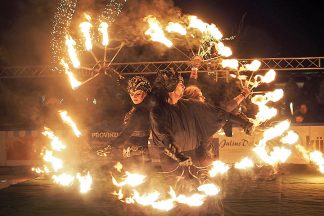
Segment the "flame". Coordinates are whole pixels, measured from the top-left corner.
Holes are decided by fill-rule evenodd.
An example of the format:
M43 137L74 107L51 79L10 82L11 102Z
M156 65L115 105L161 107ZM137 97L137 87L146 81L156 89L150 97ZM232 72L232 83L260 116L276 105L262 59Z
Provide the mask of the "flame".
M83 22L79 24L80 29L83 34L85 41L85 47L87 51L90 51L92 48L92 43L91 36L90 32L92 25L89 21L91 20L91 17L90 16L85 14L86 17L88 21L87 22Z
M244 68L247 70L252 71L256 71L260 68L261 64L262 63L258 60L254 60L249 64L244 65Z
M118 187L122 187L126 185L128 185L132 187L135 187L142 184L143 183L146 176L139 174L133 173L129 173L131 172L126 171L126 176L125 180L119 183L116 180L112 175L112 178L113 184L117 186Z
M53 171L57 171L61 169L62 167L63 169L63 161L60 159L54 156L53 157L53 152L48 150L46 150L43 158L44 160L45 161L51 164L53 169L55 170Z
M324 158L322 152L317 151L309 152L309 151L305 149L305 147L299 144L295 146L297 150L299 150L302 154L304 158L311 161L319 167L319 171L323 174L324 174Z
M220 40L223 36L222 34L217 27L213 24L208 24L197 18L197 16L190 16L188 17L189 21L189 28L193 28L197 29L203 33L207 33L211 35L211 37L217 40Z
M83 176L79 173L78 172L76 178L77 178L80 184L80 192L82 193L86 193L91 190L92 183L93 181L92 177L88 171L87 175Z
M199 194L195 193L197 194L190 195L192 196L187 196L182 194L178 196L177 195L176 201L179 203L185 204L189 206L201 206L203 204L206 197L205 195Z
M64 123L68 124L72 129L74 133L77 137L80 137L81 135L81 133L77 127L75 123L68 114L67 111L61 111L63 110L59 111L60 116Z
M144 34L150 36L152 41L159 42L167 46L167 47L171 47L173 44L165 35L163 30L159 22L155 17L150 15L144 19L148 22L149 26L148 30Z
M63 186L71 186L73 183L75 179L76 178L72 175L64 173L61 173L63 174L56 176L58 175L53 175L52 178L54 182Z
M33 167L32 168L31 170L34 172L36 172L38 174L43 174L41 173L48 174L50 171L45 165L43 169L42 169L38 167L37 168Z
M281 135L290 128L290 124L289 120L285 120L270 128L266 130L263 134L263 139L258 144L263 143Z
M292 116L294 113L293 105L292 101L289 105L291 114Z
M166 200L161 200L153 203L152 206L152 207L156 209L165 211L169 211L174 208L174 200L172 199L168 199Z
M276 102L283 98L284 94L284 91L281 89L277 89L272 92L267 92L265 95L265 96L269 101Z
M269 83L273 81L274 81L274 80L276 76L276 72L272 69L268 71L264 76L260 75L256 75L255 77L256 81L257 79L261 79L259 80L263 83Z
M50 128L44 127L44 132L43 130L42 134L50 139L51 139L51 147L53 150L60 151L66 148L66 144L65 146L62 141L56 136L55 136L54 132L49 129Z
M71 86L73 90L74 90L80 86L81 84L82 83L78 81L74 76L74 75L70 69L67 63L66 63L62 58L61 63L64 67L65 69L65 73L68 75Z
M271 108L265 105L259 105L259 111L256 115L255 120L257 123L258 124L260 124L266 121L271 119L272 118L277 115L278 112L277 109L271 107Z
M277 147L277 145L269 155L265 149L265 148L260 147L256 147L252 150L256 152L262 161L270 165L274 165L277 163L281 162L285 162L291 154L291 150L287 149L283 147Z
M122 168L123 170L123 165L119 162L117 162L114 167L118 172L121 172Z
M76 43L71 36L67 35L66 36L66 43L68 50L68 52L69 56L74 68L79 68L80 66L80 62L77 56L76 51L74 47L76 44Z
M84 13L84 15L87 21L91 21L91 16L86 13Z
M273 165L279 162L285 162L288 158L290 156L291 152L290 150L283 147L274 147L273 151L269 154L268 153L265 148L266 148L266 143L270 140L282 135L284 132L288 130L290 126L290 122L287 120L285 120L272 127L268 129L263 133L263 137L255 148L253 148L253 151L257 153L257 154L261 160L268 164Z
M172 22L169 22L166 28L166 31L169 32L173 32L177 33L181 35L186 35L187 33L186 29L181 24Z
M202 32L206 32L207 30L207 25L209 25L196 17L198 16L191 16L187 17L189 18L189 26L187 27L192 28L194 28L200 30Z
M226 164L220 161L217 160L212 163L213 168L212 166L212 168L209 172L210 177L214 177L219 174L223 174L227 172L228 171L230 167Z
M239 64L238 61L239 60L233 59L224 59L222 62L222 67L225 68L238 69Z
M266 106L266 102L267 103L270 101L276 102L282 98L283 96L283 90L281 89L277 89L272 92L268 92L264 95L258 95L254 96L251 100L251 102L257 105L258 105L259 111L256 115L256 117L255 121L260 124L261 123L266 121L272 118L278 114L277 109Z
M212 37L217 40L220 40L223 36L222 34L216 26L215 24L209 24L211 25L207 25L207 30Z
M109 43L108 28L108 23L105 22L101 22L99 26L98 31L101 32L102 36L102 44L103 46L107 46Z
M315 164L319 166L319 168L320 172L324 174L324 160L322 152L316 151L312 151L314 152L311 152L309 156L310 156L310 160L315 163Z
M134 192L133 199L139 204L145 206L153 205L153 203L154 203L159 199L160 195L160 193L158 192L154 192L144 195L141 196L135 189Z
M220 192L220 188L217 186L213 184L203 184L205 185L201 185L197 188L198 190L199 191L204 193L208 196L215 196Z
M221 42L220 42L216 44L215 42L215 47L219 55L226 57L228 57L232 55L232 50L228 47L227 47Z
M254 163L253 162L250 158L247 157L243 158L240 162L236 162L234 166L237 169L245 169L243 170L254 167Z
M280 141L285 144L293 145L294 144L298 141L299 137L298 134L293 131L288 131L287 135L283 137Z

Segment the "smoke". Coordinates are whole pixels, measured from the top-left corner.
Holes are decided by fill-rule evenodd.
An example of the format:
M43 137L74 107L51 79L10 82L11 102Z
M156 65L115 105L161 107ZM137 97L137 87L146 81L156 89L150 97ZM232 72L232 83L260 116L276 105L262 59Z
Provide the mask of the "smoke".
M56 1L44 1L40 0L30 1L32 0L25 1L19 0L17 1L7 1L2 4L0 18L2 26L0 33L1 33L0 40L0 62L5 65L26 65L45 64L49 62L50 54L49 42L50 38L50 21L56 6Z
M169 20L179 19L181 14L179 9L173 5L173 1L169 0L135 0L133 1L129 1L125 6L122 13L116 21L114 25L114 32L116 32L116 37L126 41L128 45L137 44L146 44L147 42L144 36L144 33L148 27L146 22L143 19L149 15L152 15L156 17L160 20L167 23ZM160 24L165 24L164 22Z

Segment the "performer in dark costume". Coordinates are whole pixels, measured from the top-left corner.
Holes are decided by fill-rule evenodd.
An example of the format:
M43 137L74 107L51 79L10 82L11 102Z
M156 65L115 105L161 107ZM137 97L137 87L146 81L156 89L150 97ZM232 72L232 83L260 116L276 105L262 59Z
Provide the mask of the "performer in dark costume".
M184 91L183 78L175 71L171 70L169 71L160 71L157 76L154 86L153 98L155 99L155 104L150 113L150 119L154 144L160 146L169 158L161 155L161 159L162 169L170 170L178 165L174 161L177 161L180 166L192 165L191 157L195 157L195 150L197 150L202 140L206 140L216 132L228 121L234 122L244 128L246 133L252 133L253 124L246 119L227 112L219 108L193 100L181 99ZM174 160L172 163L171 158Z
M123 158L131 158L136 159L137 162L142 163L149 160L148 153L148 146L149 130L150 126L149 121L148 100L148 95L151 90L151 86L148 80L141 76L136 76L128 81L128 87L127 89L133 103L134 104L132 108L125 116L123 125L124 125L123 129L119 135L119 136L103 149L96 152L98 155L103 156L107 155L107 153L111 151L111 147L120 147L123 143ZM129 164L132 163L137 163L134 160L127 162L130 166L137 165L141 164Z
M192 68L189 81L189 86L185 89L183 97L185 99L190 99L202 102L202 103L206 103L206 99L201 90L198 86L197 78L198 78L198 68ZM248 118L244 114L238 111L238 108L242 101L250 95L251 91L247 88L243 88L241 92L237 96L230 100L225 103L223 107L225 111L230 112L237 115L241 115L242 118ZM201 142L208 142L200 145L199 148L201 154L205 154L206 162L209 160L213 160L218 158L218 144L212 143L212 139L208 139ZM226 136L232 137L232 123L228 121L223 127Z

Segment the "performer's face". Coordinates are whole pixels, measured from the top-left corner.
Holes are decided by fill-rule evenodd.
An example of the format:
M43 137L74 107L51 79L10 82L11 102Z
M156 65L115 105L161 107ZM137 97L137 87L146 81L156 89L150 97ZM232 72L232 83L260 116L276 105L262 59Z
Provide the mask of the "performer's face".
M199 89L197 93L198 93L198 99L199 101L204 103L205 102L205 98L202 93L200 89Z
M174 94L178 96L180 98L183 96L185 87L182 81L180 81L177 85L175 91L174 89Z
M136 90L134 93L130 93L130 96L134 104L139 104L143 101L146 96L146 93L144 91L140 90Z

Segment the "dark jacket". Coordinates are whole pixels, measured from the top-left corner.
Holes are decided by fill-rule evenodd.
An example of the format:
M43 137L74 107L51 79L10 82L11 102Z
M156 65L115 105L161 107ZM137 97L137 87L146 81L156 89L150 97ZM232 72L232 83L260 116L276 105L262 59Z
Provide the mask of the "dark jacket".
M147 100L149 99L144 99L144 101L138 105L134 105L130 111L125 115L124 121L124 125L123 129L119 135L112 143L113 146L118 146L124 143L125 147L134 145L141 146L147 148L148 141L149 135L149 130L150 126L149 121L149 113L147 105Z

